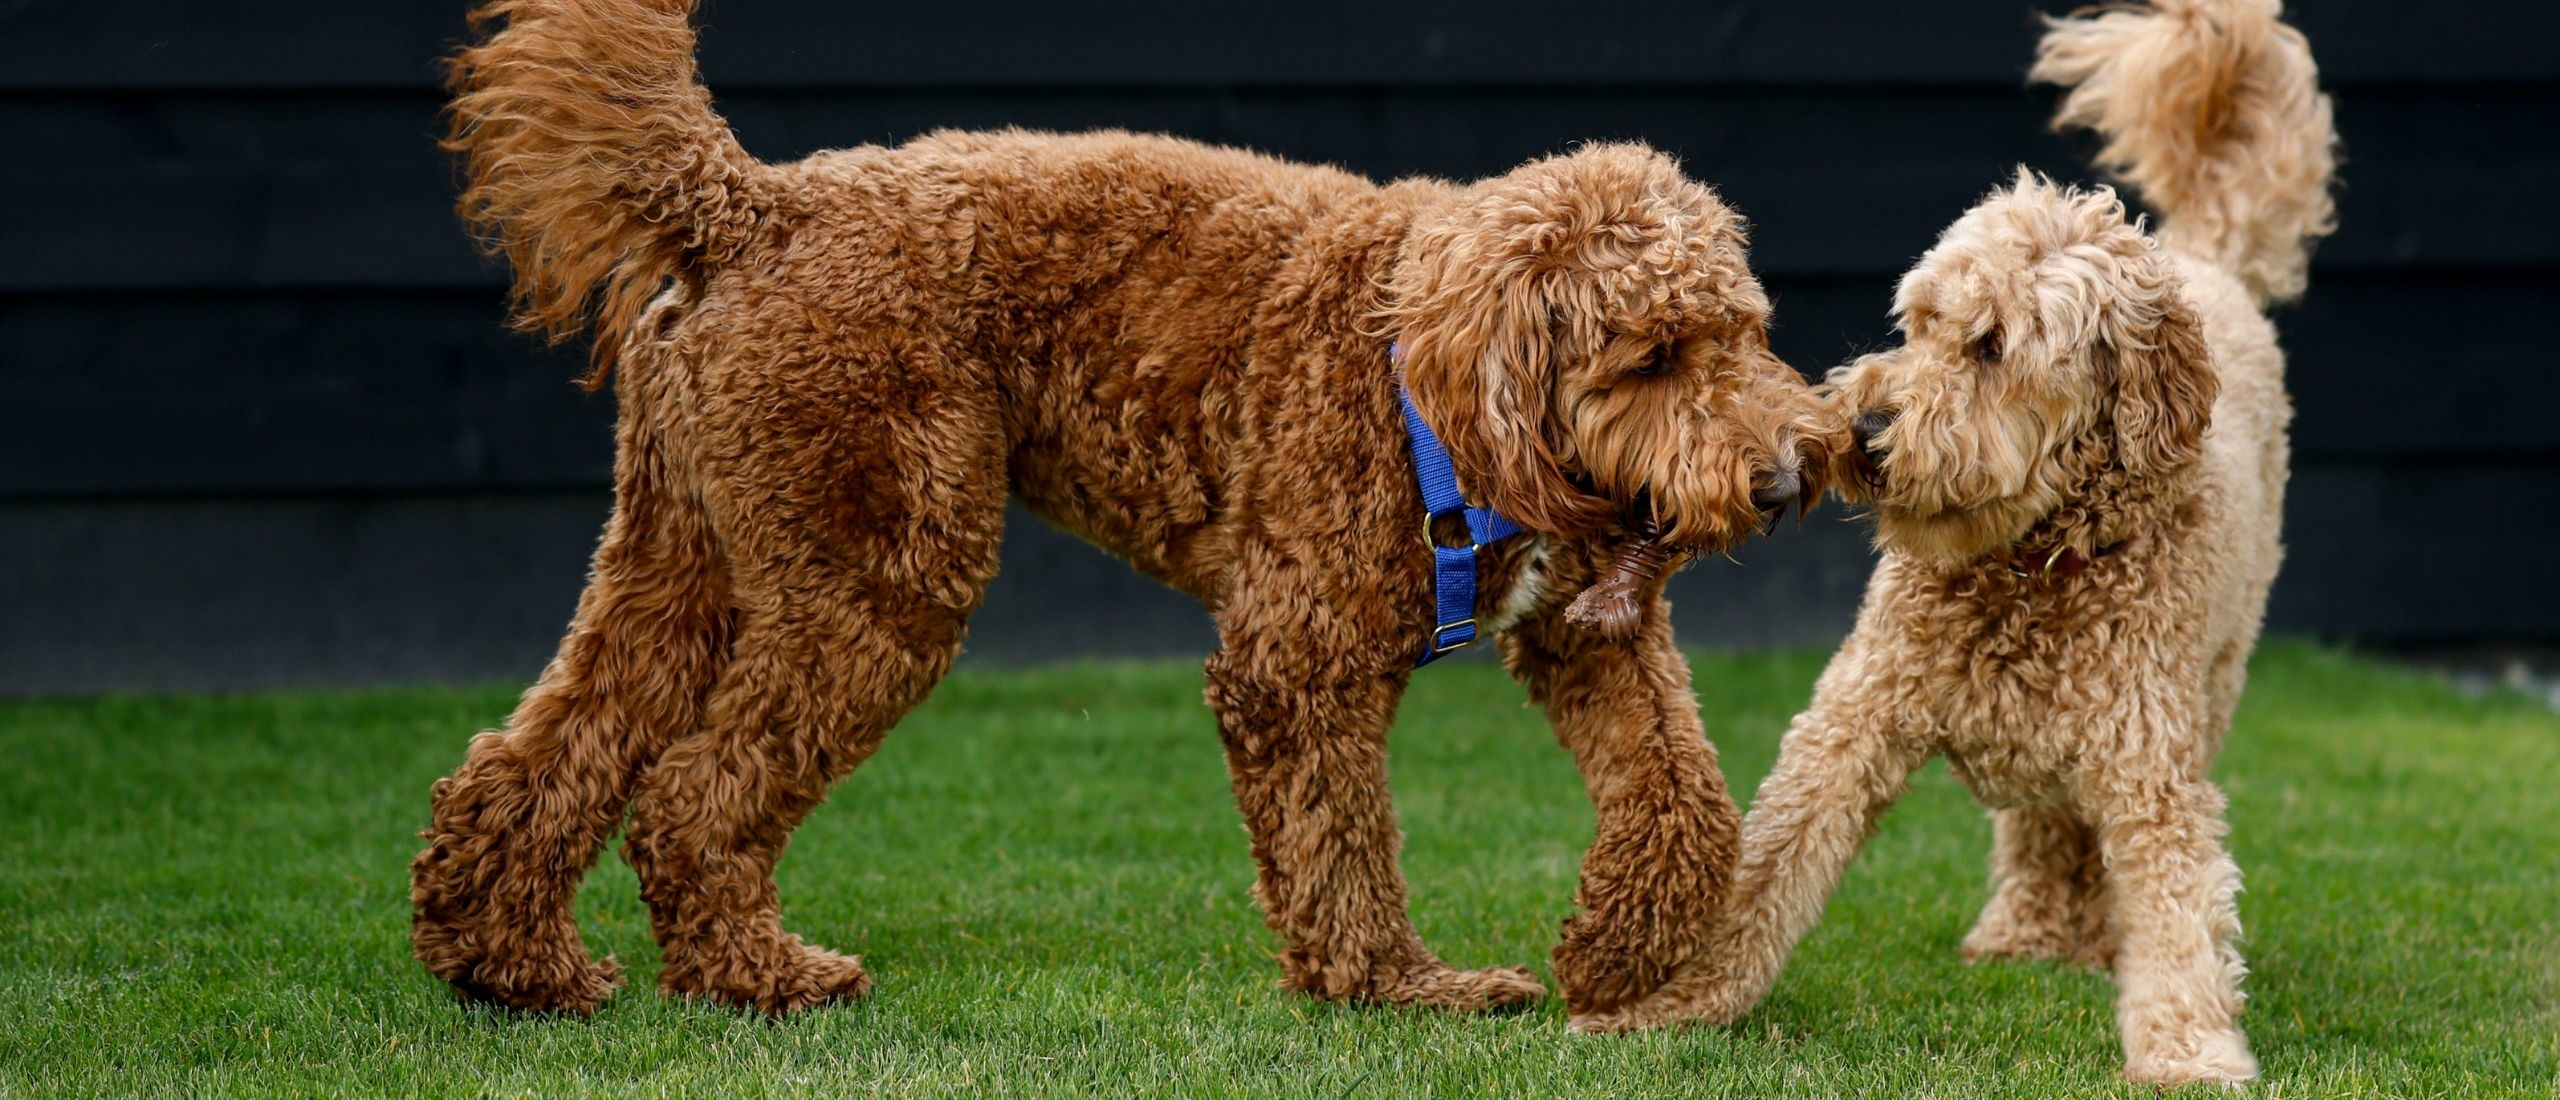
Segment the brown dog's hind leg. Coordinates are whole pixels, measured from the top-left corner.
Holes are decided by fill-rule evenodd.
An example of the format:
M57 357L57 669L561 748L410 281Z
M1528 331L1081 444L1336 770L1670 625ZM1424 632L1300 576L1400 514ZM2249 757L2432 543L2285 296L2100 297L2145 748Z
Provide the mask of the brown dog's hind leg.
M533 1011L591 1012L617 987L619 966L591 959L575 927L570 905L579 882L621 817L632 777L670 739L690 729L727 644L728 621L716 545L699 507L670 487L667 460L641 417L624 423L615 510L593 564L593 575L558 655L522 699L504 730L475 737L461 770L434 784L429 845L412 863L413 948L420 961L466 997Z
M671 745L644 774L632 805L625 855L638 875L664 959L659 984L664 992L779 1014L864 995L871 984L858 959L808 944L783 929L773 873L792 832L838 780L868 758L890 728L933 689L960 650L966 623L995 569L1004 497L1000 459L985 457L981 466L912 481L896 468L794 479L788 486L734 489L728 499L750 501L728 525L737 620L735 642L696 731ZM868 493L870 507L849 510L829 493ZM902 430L962 432L917 416ZM913 484L946 491L886 503Z
M1525 968L1461 970L1444 963L1425 946L1408 918L1406 885L1398 861L1401 840L1387 786L1387 734L1411 654L1385 650L1378 639L1399 637L1390 630L1351 627L1326 609L1307 610L1303 579L1274 584L1296 600L1264 604L1240 595L1221 614L1221 648L1208 659L1206 699L1217 713L1233 786L1259 870L1254 892L1281 941L1282 987L1330 1000L1480 1011L1542 1000L1546 988ZM1337 610L1345 618L1376 615L1377 604L1353 600Z
M1567 922L1552 961L1571 1013L1582 1015L1617 1008L1653 992L1705 937L1726 899L1740 845L1740 821L1691 693L1689 665L1676 648L1658 583L1640 596L1640 620L1630 641L1612 642L1550 610L1504 637L1505 662L1545 709L1558 740L1573 753L1598 816L1598 829L1583 864L1576 900L1580 913Z
M2000 810L1994 813L1993 894L1960 947L1966 961L1998 958L2063 960L2080 967L2103 970L2112 964L2114 948L2106 921L2105 878L2094 830L2067 806L2043 805Z
M830 608L804 615L768 603L744 614L735 658L722 677L701 730L675 744L646 773L633 809L624 855L638 874L663 955L662 990L777 1014L865 994L870 984L858 960L809 945L782 929L773 872L791 833L834 783L872 753L891 724L940 677L954 646L917 652L885 637L877 618L860 608Z

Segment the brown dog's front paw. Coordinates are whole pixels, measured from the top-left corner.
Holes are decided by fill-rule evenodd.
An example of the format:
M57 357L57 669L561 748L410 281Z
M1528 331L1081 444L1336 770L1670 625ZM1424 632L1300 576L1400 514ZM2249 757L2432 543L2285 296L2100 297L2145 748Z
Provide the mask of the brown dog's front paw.
M1645 1015L1636 1011L1636 1006L1629 1005L1608 1010L1582 1014L1569 1014L1567 1028L1570 1033L1600 1035L1625 1033L1645 1029Z
M1693 753L1649 774L1637 774L1601 808L1599 828L1583 859L1576 897L1579 913L1566 921L1551 960L1571 1014L1582 1016L1608 1011L1650 995L1688 961L1722 912L1739 852L1739 814L1724 789L1712 755L1699 740Z
M1544 1001L1549 991L1526 967L1512 967L1469 970L1440 966L1407 975L1381 992L1377 999L1393 1005L1434 1008L1454 1012L1483 1012L1522 1007Z
M1682 1014L1672 1007L1647 999L1600 1012L1569 1014L1567 1028L1570 1033L1600 1035L1629 1033L1683 1024L1702 1024L1713 1022Z
M593 1015L620 986L621 968L612 958L599 962L566 953L542 958L515 958L502 965L483 963L446 979L456 995L468 1002L488 1004L525 1012L582 1016Z
M1550 960L1570 1010L1576 1017L1608 1011L1652 995L1689 959L1712 925L1724 897L1733 859L1732 824L1720 815L1702 814L1689 829L1672 829L1654 820L1633 828L1623 821L1606 823L1585 859L1578 897L1582 911L1566 922Z
M1636 1031L1679 1024L1725 1025L1747 1013L1754 1000L1723 966L1692 964L1680 968L1646 996L1604 1009L1571 1011L1568 1022L1569 1031L1586 1034L1606 1034Z
M1593 942L1600 938L1587 934L1596 922L1584 917L1567 922L1563 941L1552 951L1551 962L1569 1010L1576 1017L1610 1011L1634 1003L1659 988L1670 972L1669 962L1621 945Z
M1456 1012L1492 1011L1536 1003L1549 995L1545 986L1525 967L1511 967L1465 970L1447 965L1415 942L1388 958L1369 958L1299 949L1281 952L1281 988L1340 1003L1436 1008Z
M441 908L413 913L412 940L414 955L464 1000L528 1012L591 1016L620 986L621 967L615 960L593 960L580 942L574 926L564 921L539 921L512 926L489 919L485 912L465 916Z
M661 988L669 995L701 999L778 1016L867 996L873 986L858 957L844 955L788 937L780 950L758 960L741 957L671 961L661 976Z

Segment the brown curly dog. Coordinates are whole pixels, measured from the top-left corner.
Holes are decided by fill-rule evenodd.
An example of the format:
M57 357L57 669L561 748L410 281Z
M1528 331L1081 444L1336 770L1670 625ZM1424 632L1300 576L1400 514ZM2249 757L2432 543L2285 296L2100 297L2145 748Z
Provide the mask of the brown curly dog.
M429 847L412 864L415 953L464 995L533 1010L592 1011L617 985L618 967L589 957L570 915L573 890L618 825L664 951L663 989L778 1013L866 992L862 966L784 931L772 872L792 830L947 670L994 570L1006 495L1206 604L1221 630L1206 679L1288 987L1327 999L1480 1009L1544 996L1526 969L1457 970L1434 956L1409 923L1383 752L1393 711L1433 625L1432 571L1389 341L1403 344L1402 381L1451 451L1461 484L1532 532L1487 549L1477 612L1584 772L1600 825L1554 965L1571 1005L1605 1009L1653 989L1701 936L1738 853L1738 818L1701 728L1656 582L1644 585L1637 628L1624 640L1564 624L1564 606L1633 544L1692 551L1730 545L1819 479L1833 433L1812 390L1766 350L1767 300L1748 268L1740 219L1661 155L1628 145L1593 146L1472 185L1367 179L1235 151L1133 134L946 133L767 166L742 151L699 84L684 0L498 0L475 17L494 33L456 59L452 146L470 172L461 210L514 263L520 324L562 339L593 325L597 381L619 375L617 502L568 637L502 731L477 736L460 771L434 785Z
M2239 1029L2238 870L2222 843L2224 798L2206 774L2229 726L2277 567L2290 409L2274 330L2261 309L2302 292L2309 245L2330 230L2334 133L2307 44L2268 0L2165 0L2056 22L2043 42L2035 77L2071 87L2056 123L2091 128L2107 138L2099 160L2143 193L2164 220L2153 240L2108 191L2062 190L2025 175L1962 217L1903 281L1895 304L1906 343L1833 375L1872 463L1844 475L1850 494L1871 500L1884 552L1853 634L1824 674L1751 807L1731 910L1697 959L1644 1002L1575 1022L1590 1031L1739 1016L1760 1000L1910 772L1935 754L1995 813L1994 894L1963 946L1967 958L2051 957L2114 970L2126 1076L2144 1082L2245 1081L2257 1068Z

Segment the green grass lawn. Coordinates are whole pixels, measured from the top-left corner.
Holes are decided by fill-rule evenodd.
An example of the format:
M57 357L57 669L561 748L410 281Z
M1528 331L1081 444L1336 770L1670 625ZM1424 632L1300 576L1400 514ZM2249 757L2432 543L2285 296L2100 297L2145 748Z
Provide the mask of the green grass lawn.
M1937 765L1886 823L1768 1003L1735 1028L1595 1039L1564 1034L1561 1006L1492 1019L1329 1007L1275 991L1271 940L1247 894L1252 868L1192 667L1113 665L957 674L800 832L781 871L787 923L812 939L864 955L879 985L872 999L775 1024L656 996L654 951L631 873L608 855L580 903L589 944L630 964L631 985L593 1021L523 1018L459 1005L407 956L406 872L432 780L458 763L466 736L503 718L507 691L421 691L0 703L0 1094L980 1094L2019 1096L2149 1094L2120 1084L2107 980L2046 965L1962 966L1955 947L1983 897L1988 823ZM2417 675L2287 643L2264 651L2219 775L2231 794L2251 974L2248 1028L2274 1096L2554 1095L2560 1080L2560 718L2515 698L2466 699ZM1417 922L1441 954L1460 965L1543 964L1592 823L1569 762L1497 667L1468 661L1419 673L1395 734L1394 765ZM1819 656L1702 657L1699 691L1738 792L1764 773Z

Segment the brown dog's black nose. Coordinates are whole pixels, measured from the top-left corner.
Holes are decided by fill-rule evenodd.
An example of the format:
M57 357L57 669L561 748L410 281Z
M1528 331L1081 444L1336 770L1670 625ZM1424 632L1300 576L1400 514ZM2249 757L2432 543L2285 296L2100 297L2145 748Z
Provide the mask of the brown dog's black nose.
M1750 497L1754 507L1763 513L1778 511L1798 502L1801 495L1802 481L1796 470L1780 468L1774 472L1769 483L1754 489Z
M1853 420L1850 426L1852 439L1860 450L1873 454L1877 449L1873 441L1875 437L1891 426L1895 418L1893 413L1883 410L1871 410L1863 413Z

